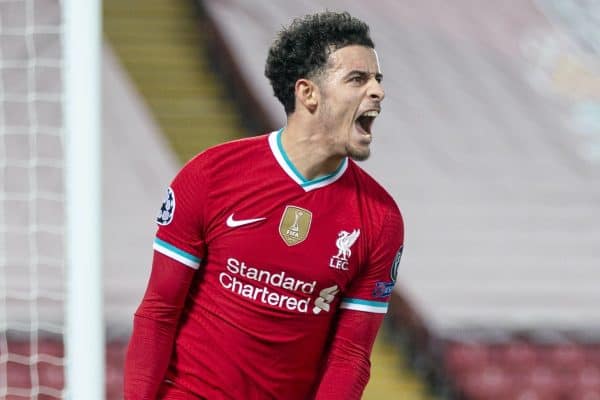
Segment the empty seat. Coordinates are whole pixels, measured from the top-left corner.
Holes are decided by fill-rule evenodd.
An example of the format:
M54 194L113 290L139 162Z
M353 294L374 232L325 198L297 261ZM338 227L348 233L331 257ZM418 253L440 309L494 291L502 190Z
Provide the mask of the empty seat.
M563 344L554 346L549 349L545 358L548 363L551 364L553 368L563 371L578 371L582 369L585 364L585 347L570 342L569 344Z
M18 388L31 388L31 375L30 366L26 364L19 363L13 362L6 362L6 373L7 371L6 381L7 387Z
M547 366L537 366L526 375L525 386L533 390L538 393L544 393L548 395L560 393L562 388L559 375L551 368Z
M489 349L486 345L470 343L453 343L446 348L445 355L445 367L450 374L462 375L474 370L478 370L487 365L490 359L490 353Z
M532 387L526 386L519 386L515 387L510 395L510 399L515 400L560 400L560 394L558 393L549 391L547 388Z
M38 354L45 354L56 357L60 358L64 358L64 346L61 340L45 338L40 338L37 343L38 349Z
M575 391L569 396L568 400L600 400L600 390L586 389L580 389L576 391Z
M525 373L532 370L536 365L538 361L538 352L535 345L522 341L514 341L497 347L494 358L499 365L503 368L511 371L514 373Z
M41 362L37 364L37 369L39 381L40 386L43 386L59 390L63 388L65 383L64 374L64 370L62 366L54 365L49 363Z
M600 368L600 345L588 345L585 349L585 357L587 362L591 364L595 365Z
M587 365L579 371L578 376L577 382L577 386L581 389L592 390L600 390L600 367L593 365Z
M512 383L504 370L496 366L489 365L478 370L474 370L465 375L464 379L460 384L460 389L468 400L489 400L496 399L501 400L508 399L510 395Z

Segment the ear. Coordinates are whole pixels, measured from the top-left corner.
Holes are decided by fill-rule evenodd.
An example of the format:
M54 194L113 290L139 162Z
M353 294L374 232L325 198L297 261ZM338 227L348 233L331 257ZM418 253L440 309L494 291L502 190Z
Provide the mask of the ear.
M318 98L319 94L318 87L313 81L306 79L300 79L296 81L295 88L295 93L297 105L302 105L311 113L315 111L317 107L318 103Z

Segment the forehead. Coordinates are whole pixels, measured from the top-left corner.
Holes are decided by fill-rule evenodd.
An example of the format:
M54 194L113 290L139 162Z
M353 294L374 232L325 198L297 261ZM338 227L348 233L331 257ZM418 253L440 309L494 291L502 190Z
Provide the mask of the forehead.
M351 45L339 49L330 54L328 62L330 71L343 72L347 72L355 70L368 72L371 73L381 72L377 55L374 49L368 47L357 45Z

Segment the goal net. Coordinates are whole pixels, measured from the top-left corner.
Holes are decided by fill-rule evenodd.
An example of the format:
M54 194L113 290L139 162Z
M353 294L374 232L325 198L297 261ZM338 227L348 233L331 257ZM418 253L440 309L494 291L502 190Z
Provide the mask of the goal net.
M64 385L62 336L64 332L63 304L65 297L64 243L64 162L62 138L61 29L61 10L57 2L35 2L31 0L10 1L2 0L0 4L0 291L0 397L35 398L44 395L53 398L62 398Z
M65 181L67 176L65 134L65 86L62 78L65 66L65 50L63 43L65 28L64 6L70 0L0 0L0 398L13 400L28 399L54 399L71 398L66 371L76 366L72 359L65 357L69 347L66 337L70 336L67 307L69 300L69 252L66 240L70 218L65 211L68 200Z

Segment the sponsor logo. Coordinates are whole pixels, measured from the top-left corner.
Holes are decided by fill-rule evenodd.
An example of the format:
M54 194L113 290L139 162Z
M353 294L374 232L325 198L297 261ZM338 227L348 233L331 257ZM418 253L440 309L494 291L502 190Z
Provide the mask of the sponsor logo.
M330 287L326 288L320 291L319 296L315 301L315 305L313 308L312 312L318 315L322 311L330 312L330 305L333 301L335 299L335 295L340 291L337 285Z
M173 218L175 210L175 195L173 190L168 186L166 196L164 200L156 217L156 223L160 225L166 225L170 224Z
M237 295L248 299L254 302L259 303L289 311L318 314L324 311L329 313L331 304L339 292L337 285L323 289L319 292L319 296L315 300L312 309L310 305L316 290L317 281L305 281L297 278L284 271L275 272L251 266L231 256L226 262L225 270L219 274L219 281L223 288Z
M336 245L338 249L337 255L331 257L330 262L328 267L341 270L348 270L349 261L348 261L352 254L351 249L352 245L356 242L360 234L360 229L355 229L350 233L344 230L343 230L338 233L338 237L336 241Z
M287 205L285 209L280 223L279 230L280 236L289 247L300 243L307 238L310 228L312 217L312 213L305 209L299 207Z
M250 219L236 220L233 218L234 214L233 212L228 218L226 222L226 226L233 228L242 226L250 224L261 221L266 219L265 217Z
M245 298L271 306L290 311L297 311L303 313L308 313L309 305L316 287L316 281L309 282L298 279L283 271L276 273L248 265L244 262L232 257L227 259L226 270L220 273L219 281L223 288Z

